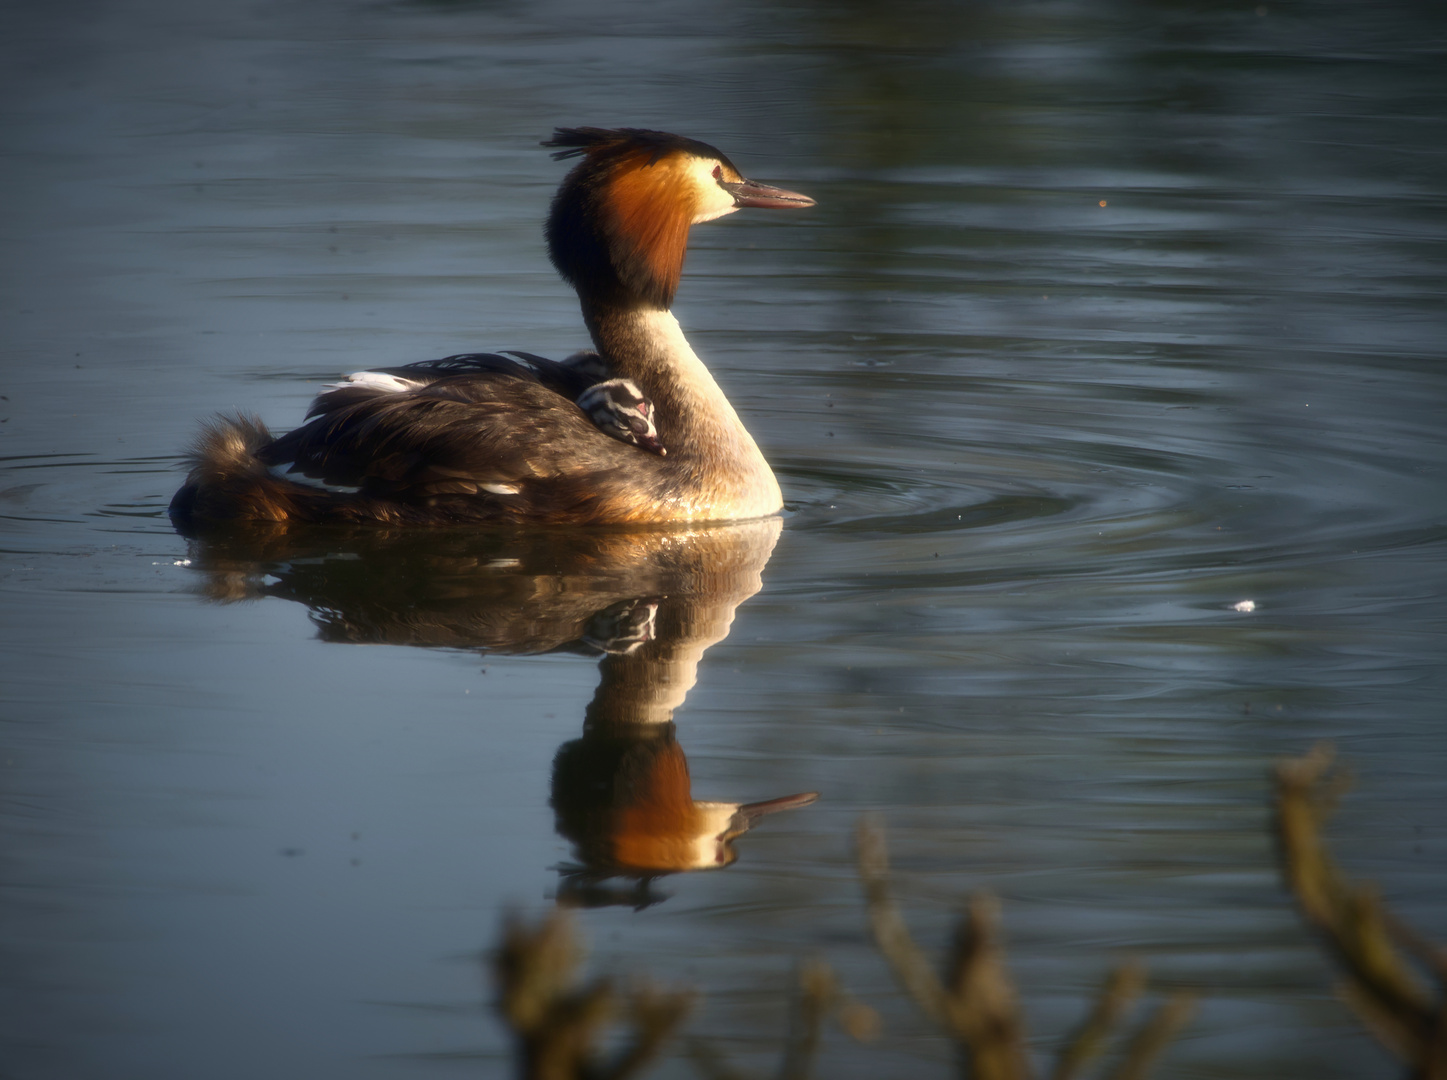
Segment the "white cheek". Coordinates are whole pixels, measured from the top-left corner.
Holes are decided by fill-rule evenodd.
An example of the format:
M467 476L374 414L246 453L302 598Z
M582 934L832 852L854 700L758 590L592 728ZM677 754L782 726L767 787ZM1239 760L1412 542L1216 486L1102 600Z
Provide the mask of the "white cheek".
M726 215L738 209L733 196L719 186L712 172L718 162L695 158L690 161L690 172L694 179L700 194L699 206L690 224L703 223Z

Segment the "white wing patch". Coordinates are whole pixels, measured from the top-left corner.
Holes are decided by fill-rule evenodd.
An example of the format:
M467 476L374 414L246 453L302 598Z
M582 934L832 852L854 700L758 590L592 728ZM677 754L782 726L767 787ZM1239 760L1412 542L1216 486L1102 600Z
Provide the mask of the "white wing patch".
M289 472L290 465L285 463L280 465L270 466L267 470L269 474L278 479L303 486L340 494L354 494L360 492L360 486L329 484L320 479L311 477L299 472Z
M324 384L324 389L343 389L351 387L362 387L390 393L410 391L427 385L425 381L414 381L389 373L374 371L358 371L345 376L341 382L330 384Z

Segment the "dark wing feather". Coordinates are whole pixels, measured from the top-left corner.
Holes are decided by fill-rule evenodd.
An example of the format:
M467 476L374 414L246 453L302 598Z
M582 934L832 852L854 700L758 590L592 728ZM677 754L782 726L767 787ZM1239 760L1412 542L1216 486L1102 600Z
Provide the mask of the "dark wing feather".
M328 483L360 487L362 494L410 502L424 502L451 495L528 502L530 485L541 480L552 490L576 477L582 491L599 476L636 463L637 451L599 432L576 405L533 378L481 373L440 377L419 389L401 392L340 390L327 397L348 393L352 399L326 409L311 422L269 444L258 454L268 466L291 464L291 470Z
M450 376L478 374L501 375L534 380L572 400L591 384L582 374L564 363L527 352L510 350L507 354L480 353L460 354L437 360L424 361L393 368L374 369L414 381L431 381Z
M478 353L457 355L400 366L366 369L370 373L392 376L423 386L460 375L489 374L526 380L537 381L538 377L530 367L498 354ZM397 393L393 390L360 384L343 383L324 391L315 398L308 409L307 418L325 415L375 397Z
M391 367L368 369L368 371L403 379L424 387L446 379L469 375L490 375L536 382L573 401L598 379L585 370L527 352L513 352L509 356L487 353L458 354L444 358ZM331 413L374 397L398 392L382 388L343 384L325 391L314 399L307 413L308 419Z

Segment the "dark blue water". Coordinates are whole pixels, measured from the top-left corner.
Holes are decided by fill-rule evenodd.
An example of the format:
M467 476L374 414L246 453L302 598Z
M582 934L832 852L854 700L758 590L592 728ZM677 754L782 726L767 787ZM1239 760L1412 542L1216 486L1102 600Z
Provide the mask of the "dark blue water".
M1447 940L1447 571L1447 22L1423 7L1162 5L338 3L17 7L0 16L4 214L0 242L0 618L5 786L0 1061L17 1078L507 1075L507 1046L479 960L509 905L531 915L579 900L593 968L697 986L705 998L688 1026L760 1073L775 1059L794 959L819 954L885 1022L872 1048L830 1035L820 1076L948 1076L951 1053L903 999L867 938L851 850L855 820L872 813L889 829L900 899L923 945L942 951L962 895L995 891L1032 1035L1047 1051L1121 956L1143 956L1158 987L1195 987L1203 1004L1160 1075L1313 1078L1396 1074L1331 993L1333 975L1280 889L1269 832L1267 771L1274 759L1332 739L1358 779L1332 826L1339 859L1424 932ZM164 515L199 418L242 407L285 429L337 373L484 348L562 355L586 343L573 298L546 263L539 225L562 169L535 145L557 124L659 126L718 144L748 175L815 195L808 214L734 218L696 230L676 313L778 470L791 509L781 527L628 537L325 534L188 544ZM584 796L623 752L675 774L685 757L695 801L734 804L817 790L819 802L761 819L709 871L593 880L589 861L621 858L619 810Z

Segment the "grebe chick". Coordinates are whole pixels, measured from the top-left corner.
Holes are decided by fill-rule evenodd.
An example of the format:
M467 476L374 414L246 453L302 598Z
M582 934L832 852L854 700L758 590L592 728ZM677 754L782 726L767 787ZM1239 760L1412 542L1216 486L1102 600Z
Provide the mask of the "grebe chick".
M614 378L597 383L587 389L577 398L576 403L600 431L620 441L632 444L657 455L667 455L667 450L658 439L656 426L652 418L652 404L631 379Z
M636 445L659 455L666 455L667 451L657 437L652 404L633 380L614 378L606 362L596 351L581 350L556 363L568 379L589 380L590 384L574 400L599 430L620 441ZM550 361L529 353L508 350L508 354L534 364L552 365Z
M774 514L783 506L779 487L763 455L669 311L681 274L690 227L747 208L800 208L814 205L809 197L746 180L721 152L706 144L667 133L637 129L559 128L548 142L556 158L579 158L553 199L545 228L550 258L577 294L596 353L561 363L526 354L471 354L353 376L314 399L306 425L277 438L253 418L220 419L205 428L191 456L192 471L170 506L179 525L193 527L233 520L431 525L503 523L654 523L744 519ZM638 399L647 403L657 452L635 436L624 441L598 428L575 402L597 379L599 364L607 379L628 380ZM297 473L328 486L301 483L283 473Z

